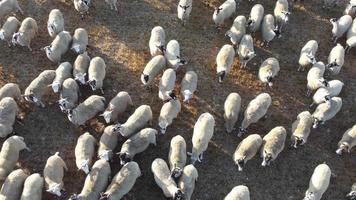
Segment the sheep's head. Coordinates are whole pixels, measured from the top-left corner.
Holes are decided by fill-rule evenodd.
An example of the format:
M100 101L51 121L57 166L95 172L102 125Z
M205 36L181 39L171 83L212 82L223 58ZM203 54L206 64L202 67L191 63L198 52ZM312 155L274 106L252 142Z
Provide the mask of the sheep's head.
M268 74L267 79L266 77L267 80L267 82L270 88L271 87L273 86L273 73L270 71Z
M70 122L71 121L72 123L73 119L73 113L74 113L72 109L68 109L70 110L67 110L67 116Z
M89 80L88 83L92 90L93 91L95 91L97 86L97 82L94 78L94 80Z
M54 23L49 23L47 27L49 35L52 37L55 35L56 31L56 27Z
M279 38L283 36L282 35L280 30L277 26L273 31L275 34L275 38Z
M339 66L336 59L334 61L326 65L326 67L330 69L330 68L337 67Z
M115 133L119 133L122 128L123 128L121 124L117 123L119 124L117 124L112 128L112 132Z
M143 73L142 72L141 79L142 83L145 85L148 83L149 79L149 75L147 75Z
M58 196L59 198L61 195L61 189L60 184L55 184L55 185L47 190L46 191L50 193Z
M109 161L110 160L109 156L110 152L113 152L110 150L106 150L101 154L100 153L99 158L105 160L105 161Z
M315 200L315 194L313 192L307 191L306 190L305 196L303 200Z
M57 101L60 108L62 112L65 112L67 109L67 104L69 104L69 101L66 99L62 99L64 98L61 99Z
M271 153L267 153L267 151L264 151L265 155L264 155L262 164L260 165L264 166L262 167L269 166L272 161L272 154Z
M245 160L246 156L243 156L243 157L235 161L238 167L238 171L243 171L243 168L245 164Z
M184 195L182 191L180 189L176 189L178 190L173 194L173 199L176 200L183 200L184 199Z
M177 167L175 167L172 171L171 173L171 177L175 179L177 179L182 175L183 171L181 168Z
M304 143L305 145L305 140L302 138L295 136L294 139L294 143L293 147L296 148L299 146L303 145Z
M350 153L349 144L345 142L343 142L336 151L336 152L338 155L342 155L343 152L347 152Z
M245 134L246 134L247 130L246 128L239 127L241 128L239 128L238 137L240 137Z
M329 87L329 84L327 80L323 79L320 80L320 81L324 87Z
M161 129L161 133L164 134L166 133L167 125L168 127L168 122L164 119L160 119L159 122L159 124L158 124Z
M326 102L330 102L331 98L329 95L326 95L324 98L325 103Z
M184 10L184 14L186 11L190 6L188 5L189 6L184 6L180 5L178 6Z
M350 193L345 196L351 200L356 200L356 191L351 191Z
M216 16L217 15L218 15L222 9L223 8L215 7Z
M282 18L285 23L287 23L289 20L289 16L291 13L287 11L282 11Z
M15 45L18 43L19 37L23 35L23 33L22 33L16 32L18 33L14 33L12 37L12 44Z
M76 194L72 194L69 199L70 200L80 200L80 197Z
M175 91L167 91L167 95L171 98L168 100L176 100L177 98L177 97L174 92Z
M330 21L332 24L337 22L337 19L335 18L331 18Z
M192 92L189 90L184 90L183 92L184 98L183 102L186 102L190 100L193 96Z
M310 53L306 54L306 58L309 60L307 61L313 65L317 63L316 59L312 52L308 52Z
M218 82L221 83L222 83L225 78L226 74L226 71L222 71L217 73L218 77Z
M313 127L314 129L318 128L318 126L322 123L319 119L315 118L313 123Z
M82 74L83 73L77 73L75 76L75 80L78 82L80 83L78 84L85 85L86 83L85 79L86 73Z
M80 45L78 44L73 44L73 47L72 45L71 50L78 54L80 53Z
M86 160L85 161L81 163L80 170L81 170L86 174L90 173L89 172L89 160L88 159Z
M4 30L0 30L0 40L5 40Z
M47 46L43 48L45 51L48 58L51 57L52 53L52 45L48 45L50 46Z
M111 122L112 114L112 109L110 109L106 110L103 114L99 115L102 116L107 124L109 124Z
M184 59L180 58L180 56L177 56L178 61L179 60L178 64L179 66L186 65L188 62Z
M109 200L110 196L110 194L102 193L100 195L100 199L98 200Z
M125 165L127 163L132 161L132 160L128 154L126 153L120 153L122 152L118 153L120 159L120 163L121 165Z
M250 27L254 25L255 23L255 21L250 18L249 18L246 24L247 27Z
M61 84L59 82L55 82L51 84L52 90L53 88L54 93L58 93L59 92L61 88Z

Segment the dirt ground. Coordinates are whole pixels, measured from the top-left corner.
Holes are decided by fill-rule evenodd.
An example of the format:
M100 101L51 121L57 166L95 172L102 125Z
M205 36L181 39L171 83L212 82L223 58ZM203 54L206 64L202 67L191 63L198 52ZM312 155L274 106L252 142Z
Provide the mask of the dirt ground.
M16 47L8 48L4 42L0 46L0 73L1 85L10 82L19 83L22 90L44 69L56 69L57 64L51 63L40 49L52 41L47 32L46 23L50 9L59 8L64 14L66 30L73 33L75 28L82 27L88 30L90 43L89 52L90 57L99 56L104 58L107 64L107 76L104 83L105 96L109 101L118 91L129 91L136 107L143 104L149 104L153 110L155 128L162 103L158 97L158 78L152 92L143 88L140 79L141 72L150 58L148 43L151 29L158 24L166 29L167 40L176 39L180 42L182 57L189 59L189 64L178 70L177 84L187 70L195 70L199 76L198 89L192 102L183 106L180 115L168 129L166 135L160 135L156 147L150 147L143 153L135 157L143 173L125 199L165 199L162 192L155 184L150 168L152 161L159 156L167 161L170 139L179 133L186 139L189 151L191 147L191 138L195 121L203 112L209 112L214 115L216 122L214 135L202 163L195 164L200 175L192 199L203 200L213 200L222 199L234 186L243 184L249 187L252 200L298 200L302 199L314 169L318 164L325 162L330 166L333 174L330 185L323 199L328 200L341 200L348 193L351 186L356 180L356 154L339 156L335 154L337 143L346 129L355 124L356 106L355 75L356 48L351 51L340 74L333 78L341 80L346 84L342 92L343 104L341 112L324 126L312 132L306 145L296 150L290 147L291 124L299 113L308 109L311 99L305 97L307 72L297 72L299 53L303 45L310 39L316 39L320 44L316 59L327 63L327 57L333 45L330 41L331 29L330 18L341 16L343 6L334 8L328 11L321 9L322 4L320 0L311 0L302 5L295 4L288 24L281 38L273 42L269 48L260 48L261 39L259 35L255 36L257 55L249 64L249 69L240 69L237 58L231 73L223 84L218 84L214 65L218 50L225 44L230 43L223 35L231 24L231 19L219 34L215 31L212 19L213 7L224 2L220 0L195 0L191 19L187 26L183 27L176 18L177 0L130 0L120 1L119 14L111 11L104 1L93 1L89 16L82 20L70 1L56 0L19 0L21 7L25 10L25 15L15 15L20 19L30 16L37 20L39 27L39 34L32 43L33 52L28 51L26 47ZM56 105L57 95L49 93L45 101L48 106L44 109L21 103L23 123L15 123L15 133L24 137L32 152L21 152L19 166L31 173L41 173L48 157L58 151L69 167L64 179L66 191L61 198L56 198L44 192L43 199L67 199L72 193L80 193L85 177L83 173L78 171L75 165L74 148L79 135L88 131L99 139L105 125L102 118L91 120L86 127L75 128ZM263 136L276 126L285 126L289 132L285 149L270 167L264 168L260 166L262 160L257 156L248 162L243 172L239 172L232 159L232 155L241 139L234 134L227 134L223 127L223 102L230 92L238 92L242 97L242 106L244 110L249 101L261 92L269 92L273 99L268 118L253 125L248 130L248 134L257 133ZM280 61L281 70L273 88L267 88L257 80L258 67L263 60L271 56L277 57ZM247 16L253 4L244 0L237 13ZM274 1L255 0L255 3L262 3L265 8L265 13L273 13ZM120 169L117 157L111 164L113 176ZM82 88L81 102L92 93L86 88ZM63 61L74 62L75 55L68 52ZM135 108L131 108L119 120L123 123ZM123 138L117 150L122 146ZM343 39L339 41L344 45Z

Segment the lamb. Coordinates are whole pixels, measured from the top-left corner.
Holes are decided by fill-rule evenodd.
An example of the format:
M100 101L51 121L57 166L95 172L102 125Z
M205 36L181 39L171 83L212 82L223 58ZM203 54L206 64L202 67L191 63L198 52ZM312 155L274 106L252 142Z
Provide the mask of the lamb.
M44 180L42 176L41 178L41 175L37 173L36 173L27 177L24 183L24 187L21 196L21 200L41 200L42 198L42 192L44 184Z
M341 110L342 104L342 99L339 97L332 97L331 100L325 103L319 104L318 106L312 115L314 119L313 129L314 127L314 129L318 127L320 124L324 124L327 121L331 119Z
M242 38L246 33L246 23L247 21L245 16L241 15L239 15L234 19L232 27L225 33L225 36L230 38L230 40L234 46L237 46L240 42Z
M77 54L81 54L85 52L88 45L88 34L86 30L82 28L77 28L74 33L73 37L73 41L71 46L71 50L73 51Z
M3 138L7 137L7 136L13 132L13 126L15 122L17 113L19 112L19 108L18 108L17 104L13 98L9 97L4 97L0 102L0 137Z
M216 7L214 12L213 15L213 20L215 24L218 28L223 25L224 21L232 16L236 11L236 1L234 0L226 0L223 4L218 7Z
M164 55L165 51L165 39L166 37L164 29L160 26L157 26L152 29L150 38L149 43L150 52L151 56L153 56Z
M275 24L274 16L270 14L268 14L264 16L262 23L262 32L263 44L261 45L268 47L270 42L274 39L280 37L281 37L281 35L278 29L276 29Z
M55 78L52 83L51 85L54 92L55 93L57 93L61 90L63 82L68 78L70 78L72 73L72 65L68 62L64 62L60 64L56 70L56 74Z
M334 18L330 19L330 21L333 27L332 30L332 40L335 44L336 43L338 39L342 37L348 30L351 27L352 23L352 17L349 15L345 15L338 19Z
M239 94L237 93L230 93L226 99L224 105L224 117L225 123L224 125L227 132L230 133L235 129L235 125L238 119L239 114L241 106L241 98Z
M141 175L141 171L138 164L137 163L132 161L124 165L120 170L114 177L111 183L106 190L102 195L100 199L103 200L120 199L130 191L134 185L136 181Z
M335 75L339 74L344 64L345 54L345 50L342 45L338 43L331 51L328 58L328 63L326 66L331 75Z
M4 181L10 172L14 169L19 158L19 152L25 149L29 152L30 150L26 145L24 141L24 138L19 136L12 136L7 139L4 142L1 149L0 156L0 181Z
M143 72L141 76L141 82L145 85L143 86L147 86L151 85L155 78L162 70L166 65L166 61L165 57L161 55L156 55L158 56L155 56L149 61L145 67Z
M121 92L119 92L110 102L104 113L100 115L104 117L106 123L108 124L112 122L116 122L118 121L118 117L125 112L128 106L132 106L133 105L132 100L130 96L127 92L123 91Z
M1 188L0 194L0 198L6 200L16 200L20 199L22 190L26 179L28 176L22 169L18 169L13 171L12 171L5 180Z
M89 132L87 132L79 136L75 149L76 167L77 165L78 170L81 170L87 174L89 173L89 165L91 165L93 160L92 159L94 155L95 151L95 145L97 141L96 140Z
M92 0L74 0L74 6L77 11L81 14L81 17L83 20L85 12L86 13L89 13L89 8L91 1Z
M303 200L307 200L311 199L316 200L321 200L322 197L324 193L327 189L328 188L331 176L331 171L328 165L326 164L319 164L315 169L309 183L309 187L307 191L305 192L305 196Z
M203 158L203 153L207 150L209 142L210 141L212 137L214 132L215 120L213 116L209 113L205 113L201 114L194 126L193 136L192 137L192 152L187 154L190 155L191 164L193 164L194 165L196 161L202 162Z
M113 151L116 147L118 142L118 134L117 134L114 132L113 131L114 125L110 125L105 128L103 133L100 138L98 151L97 154L98 158L108 161L113 158Z
M174 119L177 118L178 115L181 110L181 104L178 98L177 100L172 100L168 102L167 102L162 106L158 120L158 124L161 129L161 133L164 134L166 133L167 127L171 125Z
M263 159L262 165L263 167L268 166L270 165L272 161L274 161L283 150L284 149L287 133L285 128L281 126L280 126L273 128L268 134L263 137L263 143L261 149L261 156Z
M118 11L118 0L105 0L106 3L110 5L110 9L113 10Z
M175 200L182 200L184 195L181 189L177 187L176 183L175 182L170 176L170 172L167 164L164 160L160 158L156 158L152 163L151 168L152 173L153 173L156 184L160 187L163 192L165 197L174 199Z
M12 83L8 83L4 85L0 88L0 100L1 100L6 97L10 97L18 101L24 100L23 99L21 95L21 91L18 84Z
M159 90L158 94L159 98L163 101L174 100L177 98L174 92L175 83L176 79L176 72L172 69L170 68L165 70L161 78L159 85Z
M78 55L74 63L73 68L73 75L74 79L82 85L86 84L86 82L85 78L87 74L88 69L90 64L90 57L89 57L87 52L83 52L85 53Z
M245 34L241 40L240 44L238 48L238 50L239 60L242 65L244 68L246 67L248 62L253 59L256 55L255 50L254 52L253 38L249 35Z
M296 148L299 146L303 145L306 143L311 131L311 128L313 124L314 120L312 116L309 111L304 111L300 113L299 113L297 117L296 121L293 122L292 127L292 134L291 139L293 147Z
M279 62L276 58L272 57L267 59L261 64L261 65L259 69L259 73L258 75L261 82L267 84L271 87L273 86L273 81L274 79L278 74L280 70Z
M90 64L88 70L88 82L87 82L90 86L93 92L94 91L100 89L102 93L104 93L102 88L103 86L103 82L105 78L106 74L106 65L104 60L100 57L94 57L90 62Z
M233 60L235 55L235 51L233 46L227 44L222 47L217 55L216 60L217 69L217 74L219 83L222 83L225 78L230 71L233 64Z
M68 110L74 109L78 102L79 96L79 87L77 83L74 79L70 78L69 78L65 80L62 85L62 89L60 93L60 98L58 101L59 106L62 112L66 112Z
M184 97L183 102L189 102L189 100L193 98L193 95L197 88L198 77L196 73L193 71L187 71L183 78L181 82L181 95Z
M336 151L337 154L342 155L343 151L344 152L350 153L352 148L356 146L356 125L353 126L353 127L349 129L343 134L342 138L338 143L338 148Z
M177 10L178 16L178 17L183 23L184 26L185 24L189 18L190 14L192 10L192 0L180 0L178 6Z
M183 137L179 135L177 135L171 139L170 146L169 154L168 158L171 171L171 177L177 179L181 176L183 172L183 168L185 167L187 158L186 147L186 143Z
M288 0L277 0L276 3L274 11L274 15L276 20L277 25L277 29L281 32L284 25L288 23L289 19L289 15L291 14L289 11L289 9Z
M133 134L145 127L147 123L151 123L152 119L152 111L150 106L146 105L142 105L136 109L134 113L130 116L124 124L116 124L113 128L113 132L118 133L119 133L124 137L129 137Z
M187 64L187 61L184 59L180 57L180 46L177 40L172 40L168 42L165 54L165 58L166 58L169 65L169 66L175 70L176 70L181 66Z
M23 15L24 13L22 9L21 9L17 0L2 0L0 3L0 19L1 19L7 15L13 12L17 12L18 11Z
M239 129L238 137L240 137L247 132L247 128L248 128L250 124L258 122L258 120L265 116L272 102L271 96L267 93L261 93L254 99L249 103L244 113L244 118L241 125Z
M190 200L193 193L195 187L195 183L198 179L198 172L194 165L186 165L188 166L184 167L183 173L180 179L179 178L178 186L182 191L184 195L184 199L186 200Z
M256 155L260 148L263 142L263 141L260 135L256 134L252 134L250 135L241 141L237 147L233 156L233 159L237 166L239 171L242 171L244 167L248 160L250 160Z
M356 183L354 183L351 188L350 194L349 192L346 197L350 199L351 200L355 200L356 198Z
M44 169L43 172L44 177L45 181L46 191L59 197L61 196L61 190L63 190L64 186L63 180L64 174L64 170L68 171L66 164L63 160L59 155L59 152L56 152L56 153L48 158Z
M354 19L352 25L349 29L347 33L347 37L346 44L345 52L347 53L351 50L350 49L356 46L356 19ZM355 6L355 15L356 13L356 4ZM0 38L1 36L1 31L0 33Z
M47 27L50 37L56 37L60 32L64 31L64 18L62 12L58 9L54 9L50 11L49 17L47 23Z
M63 31L59 33L52 42L51 45L44 47L43 49L46 53L47 58L51 61L55 63L60 63L62 57L68 50L70 46L72 39L72 38L69 32L65 31Z
M324 79L325 66L323 62L318 62L313 65L313 66L309 71L307 75L307 96L310 96L312 92L322 87L326 87L328 86L328 82Z
M250 13L249 18L247 22L247 27L249 28L250 32L254 33L258 31L259 31L264 14L264 7L260 4L255 4L252 8Z
M120 158L120 161L121 165L125 165L127 163L131 162L136 154L138 154L146 150L150 144L152 144L156 147L156 140L157 130L150 128L146 128L144 129L143 129L139 132L129 138L129 139L124 142L119 153L118 154Z
M18 44L22 46L27 46L30 51L32 51L31 44L32 41L35 37L38 32L38 28L37 23L33 18L28 17L23 20L19 29L18 32L14 33L12 37L12 43L15 47L16 44ZM3 1L0 3L4 2L6 1Z
M250 200L250 193L248 187L247 187L243 185L238 185L240 186L235 186L231 191L224 199L225 200Z
M75 108L76 109L68 110L68 117L69 121L78 126L83 125L89 120L93 118L100 112L104 111L105 107L105 98L101 96L95 95L93 95L89 97L84 101Z
M314 40L309 40L304 46L301 51L299 61L299 66L298 71L304 71L306 66L310 65L310 64L314 65L317 62L315 56L318 49L318 42Z
M11 42L13 34L15 33L20 26L21 24L19 20L15 17L12 16L8 18L7 19L3 25L0 31L0 40L2 40L6 41L9 47L11 47Z
M331 98L339 95L343 87L344 83L338 80L333 80L328 82L328 86L324 88L319 88L315 93L313 96L313 103L309 106L311 107L316 104L316 105L329 101L330 99Z

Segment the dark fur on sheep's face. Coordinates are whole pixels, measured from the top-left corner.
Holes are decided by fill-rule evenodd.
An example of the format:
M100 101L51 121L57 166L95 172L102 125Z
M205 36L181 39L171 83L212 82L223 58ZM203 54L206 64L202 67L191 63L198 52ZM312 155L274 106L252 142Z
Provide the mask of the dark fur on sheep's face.
M88 83L90 87L91 87L93 91L95 90L97 85L97 81L95 80L89 80Z
M220 83L225 79L226 73L225 71L222 71L217 74L218 76L218 82Z
M296 142L295 146L299 146L303 144L304 143L304 139L297 137L295 139L295 144Z
M183 192L180 190L179 190L174 194L174 198L172 199L177 200L183 200L184 199L183 195L184 196Z
M272 160L272 154L271 153L267 153L265 156L264 160L265 160L267 166L269 166Z
M121 165L125 165L127 163L131 161L131 159L128 155L127 153L119 153L120 163Z

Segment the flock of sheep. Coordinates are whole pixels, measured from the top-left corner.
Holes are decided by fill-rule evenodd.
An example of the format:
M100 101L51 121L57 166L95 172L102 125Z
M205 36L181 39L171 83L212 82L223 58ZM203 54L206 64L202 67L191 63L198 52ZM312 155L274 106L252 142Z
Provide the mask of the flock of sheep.
M12 132L18 110L17 102L25 100L38 106L45 107L42 97L47 93L48 86L61 97L58 101L60 110L67 114L69 121L78 126L85 125L87 121L100 114L108 125L101 137L96 155L99 159L94 159L96 140L90 133L86 132L79 137L75 149L76 166L87 175L81 193L72 195L69 199L120 199L129 192L141 174L139 166L134 160L134 156L146 150L150 144L156 145L157 130L145 127L152 122L152 111L149 105L140 105L124 124L117 123L118 117L125 112L128 107L133 105L130 95L122 90L107 105L104 96L92 95L79 104L80 86L89 85L93 91L100 90L103 94L103 84L106 74L106 63L101 57L90 58L86 52L88 41L88 32L82 28L76 29L73 36L65 30L64 17L60 10L54 9L49 14L47 26L49 35L54 38L51 44L43 48L49 60L60 65L56 70L45 70L34 79L22 94L17 84L9 83L0 88L0 136L9 138L3 143L0 155L0 180L3 184L0 191L0 199L41 200L43 186L49 193L60 196L64 187L63 178L67 167L58 152L49 157L43 171L43 179L38 172L29 176L21 169L14 170L21 150L28 149L22 136L9 136ZM356 13L356 2L351 0L345 11L345 15L338 19L331 19L334 43L346 34L346 49L339 43L331 50L327 65L315 59L319 44L314 40L309 40L301 50L298 71L302 71L311 65L307 77L308 96L314 91L313 106L317 106L313 114L308 111L301 112L293 123L291 141L295 148L306 143L312 127L315 128L333 118L341 109L342 99L338 96L344 84L338 80L329 80L325 78L339 74L344 63L345 53L356 45L356 20L352 20ZM156 182L167 198L178 199L191 199L198 176L198 172L194 165L196 161L201 162L210 140L214 135L215 118L209 113L204 113L197 119L192 136L192 151L188 153L185 139L179 135L172 138L167 163L164 159L156 158L152 163L151 170ZM252 7L249 19L242 15L236 17L231 27L226 33L232 44L227 44L222 47L216 57L216 66L218 82L223 82L229 73L236 55L242 67L248 67L248 62L256 56L252 36L260 32L265 46L281 35L288 22L290 15L288 0L276 0L274 15L266 14L263 5L257 4ZM140 78L144 86L151 88L156 77L164 70L159 85L159 98L164 102L157 122L162 135L181 111L181 103L174 91L176 80L176 71L188 62L180 56L180 46L177 40L171 40L166 44L166 35L163 27L157 26L152 29L149 45L152 58L145 67ZM277 126L262 138L257 134L252 134L243 139L237 147L233 157L239 171L243 170L247 162L259 153L263 159L262 166L268 166L283 150L286 142L287 132L283 126ZM31 51L31 41L36 37L38 26L35 19L28 17L21 22L14 17L8 17L0 31L0 39L6 41L9 46L15 45L27 46ZM244 112L244 118L237 132L239 138L246 134L249 126L267 115L272 99L268 93L262 93L251 100ZM323 194L328 188L331 172L327 164L321 164L316 167L310 180L309 187L305 194L305 200L320 200ZM224 106L225 131L229 133L234 132L240 111L242 98L238 93L230 93L226 99ZM260 81L271 87L280 70L278 58L271 57L262 62L258 75ZM227 19L235 14L239 1L227 0L213 12L213 21L219 29ZM197 88L198 76L194 71L187 71L181 82L181 95L186 103L193 98ZM356 145L356 125L345 132L338 145L337 154L348 152ZM111 171L109 162L113 157L119 135L127 139L118 153L122 167L109 183ZM180 0L177 9L179 19L187 26L192 8L192 0ZM234 187L224 200L250 200L249 188L242 185ZM22 12L17 0L1 0L0 5L0 20L14 11ZM90 8L90 0L74 0L75 9L84 17ZM63 55L70 49L78 55L73 65L69 62L61 62ZM356 199L356 185L348 195L352 200ZM117 0L107 1L112 9L117 10ZM337 1L325 1L325 5L329 6ZM191 157L187 166L187 155Z

